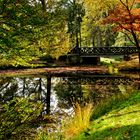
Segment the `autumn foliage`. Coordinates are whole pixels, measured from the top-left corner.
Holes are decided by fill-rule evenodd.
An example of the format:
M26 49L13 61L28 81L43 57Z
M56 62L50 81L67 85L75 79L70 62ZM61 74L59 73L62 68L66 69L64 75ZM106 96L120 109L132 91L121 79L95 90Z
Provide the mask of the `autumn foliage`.
M114 28L113 27L114 31L119 31L124 29L129 32L136 31L140 32L140 10L139 3L140 5L140 0L130 0L129 2L126 0L126 2L124 2L121 0L120 0L120 4L119 2L118 4L114 9L109 12L109 16L104 20L104 23L115 23L116 26Z
M114 9L109 11L109 15L104 21L105 24L110 23L114 25L115 25L113 29L115 31L123 31L133 44L138 48L139 52L138 51L139 63L139 68L140 66L140 0L119 0L119 3L113 8ZM133 39L132 41L128 34L132 35Z

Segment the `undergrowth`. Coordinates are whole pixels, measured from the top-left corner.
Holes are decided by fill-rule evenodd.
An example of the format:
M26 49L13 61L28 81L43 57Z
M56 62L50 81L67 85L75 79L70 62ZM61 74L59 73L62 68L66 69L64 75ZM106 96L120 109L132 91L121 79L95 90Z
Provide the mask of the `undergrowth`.
M73 116L72 116L64 120L62 124L61 130L56 131L58 132L46 133L44 129L43 132L38 133L37 139L35 140L131 140L139 140L140 138L140 117L139 119L140 113L140 91L135 91L135 92L116 95L108 99L102 100L98 105L94 106L91 104L87 104L84 106L80 106L80 105L76 103Z

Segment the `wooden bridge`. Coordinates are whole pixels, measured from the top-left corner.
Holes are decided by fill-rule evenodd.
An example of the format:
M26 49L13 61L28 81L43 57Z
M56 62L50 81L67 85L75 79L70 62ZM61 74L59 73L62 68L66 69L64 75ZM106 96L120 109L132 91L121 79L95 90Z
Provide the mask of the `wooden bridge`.
M122 55L128 55L136 53L140 53L140 49L136 48L138 47L134 47L130 46L132 47L75 47L67 54L71 56L72 55L78 55L82 57L94 57L107 56Z

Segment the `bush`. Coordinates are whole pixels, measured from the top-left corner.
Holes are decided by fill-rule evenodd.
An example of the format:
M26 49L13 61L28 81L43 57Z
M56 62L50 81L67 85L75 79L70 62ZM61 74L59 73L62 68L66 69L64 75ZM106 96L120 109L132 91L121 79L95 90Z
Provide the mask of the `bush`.
M38 127L37 125L35 126L33 122L37 120L38 120L39 117L42 111L43 107L41 103L42 102L38 102L34 103L33 101L29 101L29 98L14 98L14 99L7 103L3 105L0 113L0 139L21 139L21 137L32 137L35 132L35 129L32 128Z
M39 58L41 59L39 60L43 61L47 61L49 63L53 63L55 59L53 58L49 55L45 55Z

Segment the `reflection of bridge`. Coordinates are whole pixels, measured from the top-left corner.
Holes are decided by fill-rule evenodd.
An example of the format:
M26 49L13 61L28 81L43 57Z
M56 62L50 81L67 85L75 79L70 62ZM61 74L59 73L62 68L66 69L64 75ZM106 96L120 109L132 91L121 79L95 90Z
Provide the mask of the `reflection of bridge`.
M127 55L136 53L140 52L140 49L136 48L138 47L82 47L78 48L80 47L76 47L72 49L68 54L69 55L80 55L82 57L96 57L105 56L120 55Z
M102 76L86 77L76 77L78 78L71 77L67 79L67 78L63 80L69 80L67 81L71 84L88 84L86 83L91 84L106 85L120 85L118 84L127 85L132 85L136 83L137 82L134 82L139 80L139 78L133 78L118 76L110 76L102 75Z

